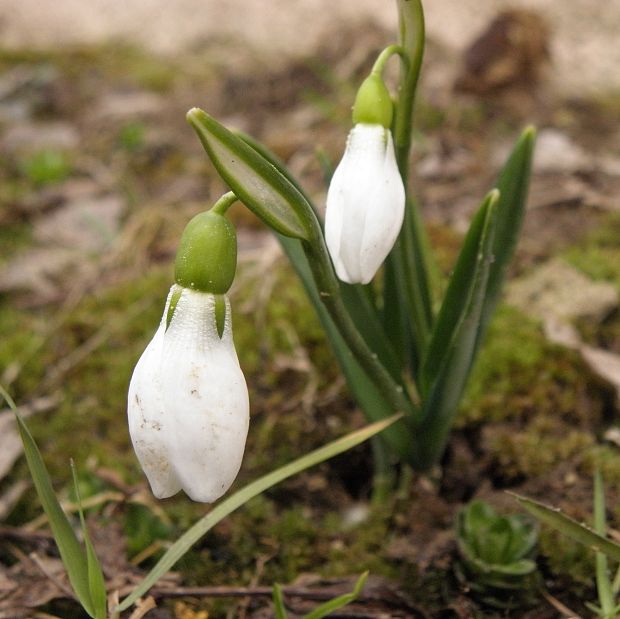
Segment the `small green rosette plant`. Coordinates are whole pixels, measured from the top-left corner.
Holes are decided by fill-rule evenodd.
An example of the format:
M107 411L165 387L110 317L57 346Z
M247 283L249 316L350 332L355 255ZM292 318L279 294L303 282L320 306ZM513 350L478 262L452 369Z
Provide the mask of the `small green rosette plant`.
M533 602L539 582L536 563L533 559L538 538L538 529L535 523L519 513L506 516L498 515L492 507L483 501L475 500L462 509L457 516L456 533L459 561L457 565L457 574L475 596L485 603L493 607L507 609L514 608Z

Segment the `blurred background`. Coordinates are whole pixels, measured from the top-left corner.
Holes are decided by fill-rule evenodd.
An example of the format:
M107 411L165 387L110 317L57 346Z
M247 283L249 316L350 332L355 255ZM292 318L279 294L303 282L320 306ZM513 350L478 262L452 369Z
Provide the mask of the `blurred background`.
M328 173L342 155L355 91L380 50L395 39L396 4L380 0L303 0L291 1L157 0L0 0L0 380L23 408L64 499L71 501L69 456L76 460L98 545L113 586L126 586L177 533L204 512L181 498L154 502L130 447L125 418L125 395L132 368L158 324L172 276L173 255L184 224L226 191L183 116L193 105L267 143L286 163L321 207ZM580 520L589 517L592 466L603 463L610 486L619 481L617 413L620 390L620 51L620 0L428 0L428 42L415 115L412 178L443 273L449 272L472 214L524 125L537 124L539 135L528 213L510 284L471 385L438 482L413 480L390 505L370 507L370 450L366 445L261 497L210 536L179 567L185 583L235 584L291 582L303 572L334 576L357 574L363 567L392 580L426 608L471 602L450 579L441 590L452 550L446 538L456 506L476 495L505 505L505 488L555 501ZM237 204L231 212L240 233L239 271L232 294L237 350L250 387L253 421L239 485L362 423L315 317L275 241L251 214ZM0 601L0 617L29 617L33 606L64 617L63 591L23 558L14 541L43 558L52 574L62 573L39 512L9 411L0 412L0 573L15 586ZM548 532L540 541L549 569L550 592L580 608L572 585L588 586L591 564ZM167 616L187 618L190 607L214 616L261 616L251 603L193 601L167 605Z

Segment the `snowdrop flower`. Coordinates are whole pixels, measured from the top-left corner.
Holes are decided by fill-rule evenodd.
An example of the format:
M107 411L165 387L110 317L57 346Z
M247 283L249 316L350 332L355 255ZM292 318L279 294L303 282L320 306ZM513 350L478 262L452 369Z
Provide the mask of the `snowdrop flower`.
M392 102L380 75L373 73L364 81L358 93L353 111L354 126L348 137L345 153L332 178L327 195L325 221L325 235L327 246L339 278L346 283L369 283L394 245L403 221L405 205L405 191L396 161L393 140L389 127L392 119Z
M195 501L213 502L225 493L234 481L241 465L249 423L249 404L247 388L233 344L230 304L224 293L231 284L236 264L236 239L231 224L213 210L197 216L186 228L176 262L176 284L172 286L159 328L136 365L129 388L128 401L129 430L136 454L157 498L170 497L182 489Z

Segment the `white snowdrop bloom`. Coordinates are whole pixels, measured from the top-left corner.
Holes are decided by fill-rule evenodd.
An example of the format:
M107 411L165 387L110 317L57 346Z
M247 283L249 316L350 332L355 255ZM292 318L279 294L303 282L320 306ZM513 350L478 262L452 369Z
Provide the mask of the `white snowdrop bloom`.
M405 206L405 191L396 161L391 131L379 124L358 123L353 128L348 137L345 153L332 178L327 195L325 222L325 238L338 278L347 283L369 283L393 247L402 225Z
M128 406L129 427L134 448L155 495L159 498L169 497L182 489L195 501L213 502L225 493L234 481L241 465L249 423L249 404L247 387L233 345L230 305L226 297L175 286L171 290L160 327L136 366L129 389ZM219 333L216 315L216 304L218 297L224 305ZM174 309L167 328L166 324L171 302Z

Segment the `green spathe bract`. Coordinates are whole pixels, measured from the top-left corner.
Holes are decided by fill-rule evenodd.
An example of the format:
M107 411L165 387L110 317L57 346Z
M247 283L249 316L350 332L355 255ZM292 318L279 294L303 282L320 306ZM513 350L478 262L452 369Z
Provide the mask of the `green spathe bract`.
M235 275L237 259L237 242L234 226L222 215L210 211L197 214L187 225L183 233L177 253L175 264L175 280L180 286L203 292L215 294L225 294L232 284Z

